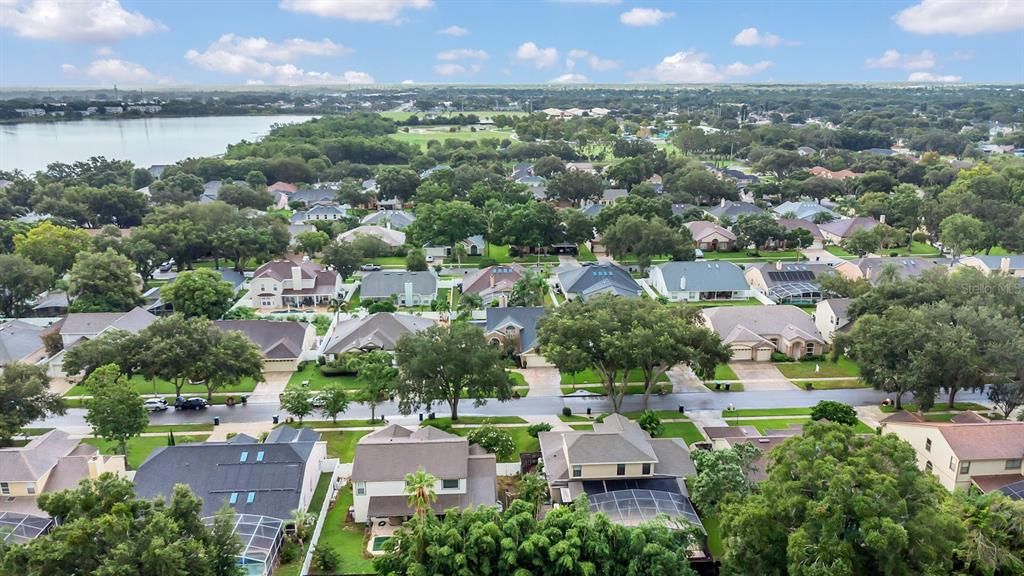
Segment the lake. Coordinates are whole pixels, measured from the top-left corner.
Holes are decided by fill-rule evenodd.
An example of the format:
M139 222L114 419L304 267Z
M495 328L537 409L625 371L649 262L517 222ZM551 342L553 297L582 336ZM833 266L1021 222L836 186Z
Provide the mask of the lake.
M272 125L306 121L314 116L288 115L268 116L229 116L166 118L144 118L117 120L96 120L0 125L0 170L21 169L28 174L43 169L51 162L73 162L95 156L131 161L138 166L146 168L154 164L171 164L188 157L210 156L225 153L227 145L244 139L253 140L266 135Z

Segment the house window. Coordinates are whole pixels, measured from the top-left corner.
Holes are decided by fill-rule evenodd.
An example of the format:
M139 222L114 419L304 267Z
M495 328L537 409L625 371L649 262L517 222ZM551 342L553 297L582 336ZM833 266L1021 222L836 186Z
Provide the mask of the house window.
M970 471L970 465L971 465L970 461L962 461L960 464L960 468L959 473L962 474L968 474Z
M812 342L807 342L806 345L806 355L808 355L813 356L815 352L815 344Z
M956 470L955 463L955 458L956 457L952 456L950 457L949 468L950 470L954 471Z
M514 336L516 330L514 326L509 326L505 328L505 332L507 336Z
M248 492L246 500L247 505L248 504L252 504L254 501L256 493L254 492Z
M573 465L572 470L572 476L575 477L581 477L582 475L582 466L580 465Z
M932 443L931 439L929 437L927 440L926 438L925 450L930 452L931 451Z
M7 482L0 482L0 494L4 495L8 495L10 494L10 490L9 485Z
M366 482L355 482L355 494L359 496L364 496L366 493Z
M626 465L624 464L617 464L617 469L616 474L619 476L624 476L626 472Z
M35 485L27 485L26 490L27 494L32 495L36 494L36 489Z
M451 489L459 489L459 479L443 479L442 482L442 489L448 490Z
M233 492L230 495L229 499L229 503L233 505L237 503L238 495L237 493Z
M927 471L931 472L933 469L933 465L931 461L927 461L925 467Z
M651 472L651 464L647 463L643 463L645 464L642 464L642 474L645 475L649 475Z
M1010 459L1006 461L1005 470L1020 470L1022 466L1022 459Z

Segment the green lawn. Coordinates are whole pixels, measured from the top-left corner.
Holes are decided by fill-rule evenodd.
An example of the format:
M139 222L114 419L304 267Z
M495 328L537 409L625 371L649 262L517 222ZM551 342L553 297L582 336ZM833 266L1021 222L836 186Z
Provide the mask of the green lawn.
M150 436L133 438L127 442L127 464L130 469L136 470L155 449L167 445L167 436ZM83 442L98 447L103 454L115 454L116 444L99 438L85 438ZM175 441L177 445L185 444L191 442L204 442L210 435L200 434L198 435L175 435Z
M324 390L329 384L338 383L345 389L358 390L363 388L362 384L358 382L357 377L353 375L335 376L326 376L321 373L318 365L314 362L308 362L302 369L292 374L289 380L288 386L300 386L305 379L309 381L309 389L314 390Z
M722 413L723 418L763 417L766 416L809 416L812 412L812 408L808 407L799 407L795 408L775 408L753 409L739 409L731 411L723 410Z
M730 418L726 421L733 426L754 426L761 434L765 434L767 430L774 430L787 428L792 424L797 424L804 425L812 421L807 417L803 418L797 417L790 418L748 419L734 419ZM873 433L874 430L859 420L854 427L854 431L859 434L864 434Z
M527 115L527 111L475 111L449 112L440 115L441 118L450 117L454 118L461 114L466 116L475 115L481 118L491 118L498 115L514 117ZM411 112L405 111L399 112L391 111L377 112L381 117L397 121L404 121L413 116L417 116L421 119L425 118L426 114L422 112Z
M592 252L585 242L579 245L579 251L577 256L577 260L581 262L596 262L597 260L596 256Z
M840 258L849 259L857 258L856 256L837 245L830 245L825 248L827 252L831 254Z
M432 126L430 127L413 127L409 130L424 130L420 132L397 132L388 136L396 140L417 146L426 152L429 141L434 140L441 142L448 140L471 141L478 141L486 139L510 139L514 131L496 129L471 131L469 127L462 127L459 131L450 132L447 126Z
M175 394L173 383L162 379L146 380L140 375L135 375L130 380L138 392L143 395L162 394ZM226 392L245 393L252 392L257 384L252 378L244 378L240 382L216 390L215 392ZM186 384L181 391L183 396L201 396L205 398L208 392L204 385L196 385ZM65 396L87 396L92 394L86 386L79 384L68 391Z
M317 544L319 546L328 546L333 548L338 552L341 559L340 570L342 574L374 574L373 561L365 554L366 542L366 532L363 525L347 522L348 510L353 505L352 484L350 483L341 490L326 516L324 526Z
M674 419L681 419L685 420L688 419L685 415L673 410L653 410L654 414L659 418L663 420ZM638 419L644 411L635 411L623 413L621 415L629 419L634 420Z
M326 428L353 428L362 427L385 426L378 417L377 421L372 422L367 419L340 419L336 422L329 420L304 420L301 425L297 422L286 424L283 423L279 426L291 426L297 428L311 428L315 429Z
M681 438L687 445L705 440L704 436L700 432L696 425L690 422L667 422L662 424L663 428L663 432L656 437L661 438Z
M527 424L526 420L518 416L460 416L458 420L453 421L450 417L442 417L424 421L423 425L440 425L445 426L453 424L467 425L472 424Z
M571 424L570 426L573 430L578 431L593 431L594 428L592 424Z
M406 261L404 256L381 256L383 257L369 258L363 258L360 263L367 264L376 264L385 267L399 267L404 268L406 265Z
M206 423L204 424L184 424L162 425L151 425L146 428L145 433L166 433L172 431L176 433L189 432L208 432L214 429L213 423Z
M520 373L509 370L508 374L513 386L528 386L524 376Z
M717 515L702 512L700 518L706 532L708 548L713 557L720 559L725 552L725 549L721 532L720 520Z
M538 439L534 438L527 433L528 426L520 427L503 427L502 430L510 434L516 447L513 453L506 458L498 461L505 462L519 462L519 454L522 452L535 452L539 451L539 443ZM452 433L462 436L467 436L474 428L454 428Z
M871 388L870 384L858 378L850 378L848 379L813 381L806 381L794 382L794 384L802 389L806 388L806 384L811 384L814 390L852 389L863 388Z
M330 482L333 475L332 472L325 472L320 475L316 488L308 506L307 511L314 513L319 515L321 508L326 497L327 491L330 485Z
M581 385L574 386L561 386L561 391L563 395L568 395L581 390L597 394L605 394L605 389L600 385ZM626 394L634 395L637 394L643 394L644 390L644 386L641 384L628 384L626 390Z
M704 260L740 260L763 261L790 260L801 260L803 257L798 250L781 250L779 251L761 251L756 255L752 255L745 251L725 252L704 252Z
M743 382L725 382L717 383L720 387L715 389L716 383L714 382L703 382L704 386L710 390L716 392L740 392L744 390ZM726 385L730 386L727 391Z
M855 377L860 376L860 370L858 365L847 357L840 357L837 362L819 359L792 363L776 363L775 365L786 378L832 378ZM820 366L820 371L815 370Z
M580 384L602 384L602 379L592 370L585 370L576 374L565 373L561 373L561 384L565 385ZM643 382L644 379L642 371L638 369L633 369L629 373L627 382ZM657 382L666 382L670 380L666 374L662 374L657 380Z
M558 416L561 421L566 422L589 422L592 420L584 416L575 415L575 414L567 416L563 414L559 414Z
M971 411L987 411L991 408L976 403L966 402L967 403L956 402L951 410L947 402L936 403L930 411L936 412L957 411L973 410ZM919 410L918 404L912 402L902 403L902 409L908 411L915 412ZM887 413L897 412L894 406L882 406L881 411Z
M327 456L333 458L338 458L342 463L352 462L354 458L354 454L355 446L361 437L369 433L369 431L330 431L321 433L321 440L327 441Z
M716 367L714 376L714 380L730 380L734 381L739 380L738 376L735 373L727 364L721 364Z

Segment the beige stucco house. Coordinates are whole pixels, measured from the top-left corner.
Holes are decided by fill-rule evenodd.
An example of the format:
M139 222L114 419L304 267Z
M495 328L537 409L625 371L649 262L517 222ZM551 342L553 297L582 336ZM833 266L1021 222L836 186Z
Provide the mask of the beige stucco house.
M707 308L702 311L706 322L731 348L734 361L770 361L772 352L776 351L796 359L804 357L824 354L829 348L810 315L795 306L779 305L775 306L740 306Z
M965 257L958 260L956 265L959 267L970 267L987 274L999 273L1019 278L1024 278L1024 255L996 256L990 256L978 255Z
M690 232L697 248L703 251L729 251L733 250L736 244L736 236L730 231L715 223L701 220L697 220L683 224Z
M818 302L813 318L816 327L826 342L832 343L836 332L844 330L850 325L849 307L851 300L847 298L832 298Z
M324 268L317 264L309 261L283 259L265 263L255 271L249 285L250 300L254 308L264 311L291 308L295 309L325 307L336 297L338 288L341 283L337 272Z

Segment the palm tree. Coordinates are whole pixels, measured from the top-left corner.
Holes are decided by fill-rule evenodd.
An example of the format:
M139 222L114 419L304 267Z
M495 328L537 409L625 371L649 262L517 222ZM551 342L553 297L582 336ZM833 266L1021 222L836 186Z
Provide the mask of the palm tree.
M452 251L453 255L456 257L459 267L462 263L462 259L468 255L465 245L459 242L454 245Z
M527 270L522 277L515 282L511 293L509 305L514 306L539 306L543 305L544 295L548 288L547 282L543 275L532 270Z
M307 511L299 509L292 510L292 521L295 530L294 534L297 541L302 545L307 540L315 526L317 517L315 513L311 513Z
M405 478L406 492L408 496L408 506L414 510L417 518L416 528L418 540L417 561L422 561L423 554L425 549L425 536L426 524L432 510L432 504L437 498L435 488L438 479L419 467L415 473L407 474Z
M481 308L483 305L482 299L479 294L471 293L460 295L459 301L456 307L460 314L469 314L474 310Z

